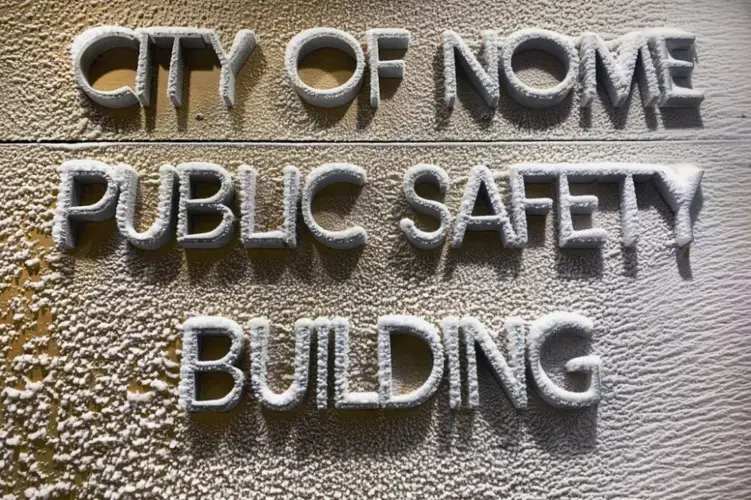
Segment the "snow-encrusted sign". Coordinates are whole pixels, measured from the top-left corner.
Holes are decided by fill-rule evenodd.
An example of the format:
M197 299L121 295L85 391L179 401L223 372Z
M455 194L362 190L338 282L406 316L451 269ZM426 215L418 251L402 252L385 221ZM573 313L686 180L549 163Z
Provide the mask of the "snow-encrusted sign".
M505 247L523 248L528 240L526 214L548 214L555 204L551 198L527 198L525 184L554 183L556 187L559 242L560 248L586 248L602 246L609 234L601 228L574 229L571 214L590 214L598 208L598 198L593 195L572 195L569 187L571 183L618 183L621 197L622 245L634 248L639 235L635 182L652 181L674 214L675 243L681 247L689 245L694 238L690 210L704 173L696 166L611 163L585 164L517 164L498 174L509 177L511 205L506 209L492 171L485 164L471 168L458 213L454 217L446 204L419 196L414 187L424 183L434 184L442 193L448 189L451 180L444 170L435 165L419 164L408 169L404 176L403 191L408 204L416 211L436 218L441 225L433 232L421 231L410 218L400 220L399 228L413 246L424 250L443 245L451 227L451 246L460 247L467 231L497 231ZM163 246L173 235L184 248L221 248L235 235L237 219L230 206L236 190L230 173L218 164L193 162L162 166L156 220L147 230L138 233L133 224L138 190L138 173L127 164L110 165L96 160L69 160L61 165L61 180L53 232L54 241L63 248L76 247L74 225L90 221L102 221L116 216L118 229L125 239L138 248L153 250ZM313 201L320 190L332 184L347 183L362 186L366 183L366 169L347 163L329 163L313 169L306 177L301 190L300 171L294 166L284 167L283 224L281 229L262 232L255 229L256 171L248 165L239 166L240 233L243 244L249 248L295 248L297 244L296 224L298 207L308 229L317 241L330 248L344 250L367 244L367 230L359 225L333 232L317 223L312 210ZM80 205L80 184L100 183L106 186L104 195L94 204ZM214 214L222 218L212 231L197 233L190 231L192 216ZM208 198L196 198L191 190L195 182L216 181L219 190ZM471 214L483 187L488 196L492 214L479 216Z
M265 317L249 320L252 394L266 407L286 411L301 403L307 391L311 350L315 339L317 362L316 400L319 410L328 407L329 337L334 332L334 406L341 409L404 408L419 405L432 395L448 371L451 408L462 408L460 351L466 354L467 407L478 406L476 348L484 353L496 378L516 408L524 408L527 400L527 369L540 396L552 405L565 408L587 407L600 401L600 357L593 355L574 357L565 366L566 371L586 373L586 390L574 393L554 383L541 362L541 349L547 338L564 331L588 338L592 335L593 322L579 313L554 312L532 322L527 336L524 321L514 316L506 321L508 349L504 355L481 322L472 316L443 318L440 329L417 316L389 315L378 317L378 392L352 392L349 388L349 318L338 317L297 320L294 377L286 392L272 392L267 381L267 353L271 324ZM246 248L296 249L298 210L306 228L321 245L344 252L368 244L368 228L357 225L338 230L324 228L313 215L313 201L323 188L339 183L367 186L366 167L345 162L327 163L311 170L304 179L296 165L283 167L282 227L268 231L256 227L257 170L251 165L240 165L235 184L231 174L220 165L200 161L161 166L157 215L149 228L139 233L134 224L140 176L131 166L88 159L66 161L63 166L53 233L56 244L69 250L76 246L76 225L116 217L118 231L130 245L146 250L157 250L174 237L183 248L220 248L232 241L238 227L242 243ZM445 195L453 180L436 164L417 164L405 170L402 192L412 210L438 220L437 230L424 231L410 218L402 218L397 228L411 245L420 250L462 246L467 231L496 232L504 247L523 248L528 242L527 214L546 215L555 207L559 248L601 248L610 236L603 228L575 229L572 215L593 213L599 205L597 196L572 194L570 184L601 182L618 184L620 198L621 246L632 249L639 243L639 219L635 183L652 182L674 214L675 246L686 247L693 241L691 208L704 172L695 166L618 163L515 164L495 172L486 165L472 166L458 208L421 196L416 189L419 184L431 184ZM503 36L492 30L483 32L479 58L460 34L449 30L442 33L443 104L453 109L457 95L457 64L461 66L489 108L498 108L502 85L509 96L525 107L546 108L559 104L579 83L582 108L591 106L600 81L614 108L627 102L634 78L639 82L644 107L698 106L705 96L690 85L693 62L675 57L676 51L693 51L694 35L677 29L644 29L607 41L592 32L573 37L542 29L525 29ZM220 63L219 96L227 107L235 106L235 77L259 42L252 30L239 30L228 53L214 30L178 27L129 28L101 26L82 32L71 45L77 86L93 101L107 108L150 105L154 47L171 49L167 93L174 107L183 105L184 48L212 48ZM284 62L287 80L302 100L314 106L329 108L347 105L357 97L369 66L371 107L380 106L380 78L405 78L405 60L381 58L380 50L408 50L412 38L408 29L369 29L365 34L366 52L357 38L341 30L322 27L301 31L288 42ZM246 346L243 328L231 319L217 316L195 316L184 322L180 393L181 406L189 411L227 411L239 403L246 376L238 366ZM422 386L407 394L393 394L391 364L391 334L410 334L427 344L432 355L432 370ZM316 89L305 83L298 73L300 63L310 52L330 47L347 53L356 62L352 76L334 89ZM87 77L94 59L119 46L139 51L134 89L127 86L108 91L94 89ZM535 88L519 79L511 62L515 54L532 49L548 52L562 63L566 75L552 88ZM233 378L232 389L220 399L198 400L197 375L204 371L225 372ZM231 348L222 359L207 361L200 357L201 338L208 335L228 337ZM94 204L81 205L81 183L105 184L105 194ZM554 183L556 198L527 197L526 184ZM210 231L193 232L193 218L208 214L216 215L220 221ZM200 198L194 192L195 183L210 181L220 186L212 196ZM473 208L484 190L491 214L473 215ZM502 177L508 186L508 206L496 181ZM240 199L239 217L230 206L236 193Z
M527 337L521 318L507 319L508 361L483 325L473 317L446 317L442 322L442 335L437 327L416 316L384 315L378 319L379 392L352 393L348 388L349 344L349 320L343 317L302 319L295 324L296 339L294 380L284 393L274 393L266 381L267 346L271 323L265 318L252 319L246 326L250 331L251 380L254 395L268 408L287 411L301 402L306 392L313 337L317 338L317 407L328 407L329 334L334 331L334 399L336 408L401 408L419 405L435 392L448 364L451 408L462 407L459 343L467 355L468 407L478 406L475 348L479 347L516 408L526 406L526 366L541 397L557 407L578 408L599 402L600 358L594 355L573 358L565 365L568 371L587 374L587 390L572 392L557 385L546 373L539 359L545 339L565 330L589 338L593 327L591 320L579 314L556 312L532 322ZM553 198L528 198L525 184L555 183L557 199L558 243L561 248L601 247L610 235L602 228L574 229L572 214L590 214L599 207L596 195L572 195L570 183L618 183L620 193L621 245L628 248L636 247L640 232L635 182L653 182L674 214L675 243L680 247L689 245L694 237L690 210L704 172L694 166L611 163L583 164L517 164L494 174L485 164L472 167L456 215L443 202L421 197L415 187L428 182L444 194L452 184L449 175L437 165L419 164L406 169L402 192L413 210L437 218L439 227L430 232L419 229L414 221L404 217L397 226L411 246L426 250L444 245L451 231L450 246L460 247L467 231L495 231L505 247L522 248L528 243L527 214L547 214L554 208ZM236 192L231 174L218 164L198 162L162 166L156 219L148 229L139 233L134 226L139 175L130 165L111 165L95 160L72 160L64 163L53 230L54 241L63 248L76 247L76 225L116 217L119 232L132 246L154 251L174 236L184 248L216 248L224 246L232 239L239 221L229 206ZM312 212L313 201L320 190L337 182L365 186L367 177L364 167L346 163L330 163L312 169L301 186L301 174L296 166L284 166L282 212L285 219L280 230L260 231L255 226L256 172L250 165L239 166L240 237L245 248L297 248L297 210L311 234L322 245L344 251L368 244L368 229L357 225L333 232L319 225ZM235 407L242 393L246 375L238 368L245 345L243 328L229 318L206 316L189 318L184 324L180 393L182 406L189 411L225 411ZM408 394L395 395L392 390L390 337L394 333L410 334L427 343L432 354L432 371L422 386ZM219 371L231 374L234 388L221 399L197 400L196 374L205 371ZM231 349L219 360L205 361L200 358L201 337L208 335L229 337ZM80 195L82 183L104 183L105 194L93 204L81 205ZM216 227L206 232L191 232L193 216L215 213L220 219ZM219 190L208 198L197 198L192 191L196 182L218 182ZM487 193L491 215L472 215L482 188ZM500 176L507 177L511 204L507 209L495 179Z
M674 56L694 50L695 35L678 29L654 28L629 33L613 40L605 40L599 35L587 32L574 37L543 29L524 29L503 37L493 30L483 32L481 58L477 57L459 34L449 30L442 33L444 96L445 107L454 108L457 92L457 63L463 67L470 80L487 105L493 108L498 106L502 84L509 96L522 105L533 108L546 108L558 105L580 82L582 107L590 107L596 95L597 83L600 79L613 107L621 107L628 98L634 78L639 82L644 107L696 107L703 101L704 93L691 85L692 61ZM92 101L109 108L150 105L154 47L171 49L167 93L173 106L181 107L183 99L184 50L190 48L211 48L220 63L219 96L227 108L235 105L235 77L260 41L252 30L238 30L230 51L226 52L214 30L182 27L159 27L131 29L113 26L101 26L86 30L77 37L71 48L77 85ZM288 42L284 63L288 82L305 102L315 106L329 108L343 106L354 100L360 91L368 65L370 82L370 105L376 109L380 103L380 78L405 78L405 61L400 59L381 59L380 50L407 50L411 41L410 31L403 29L379 28L366 31L367 54L354 36L338 29L322 27L302 31ZM299 65L306 55L320 48L340 49L355 60L355 70L346 82L332 89L317 89L303 82L298 73ZM125 86L109 91L95 89L88 80L89 69L96 58L110 50L125 46L138 51L138 61L134 88ZM532 49L548 52L561 62L566 74L559 83L549 88L536 88L522 81L517 75L512 64L513 55Z

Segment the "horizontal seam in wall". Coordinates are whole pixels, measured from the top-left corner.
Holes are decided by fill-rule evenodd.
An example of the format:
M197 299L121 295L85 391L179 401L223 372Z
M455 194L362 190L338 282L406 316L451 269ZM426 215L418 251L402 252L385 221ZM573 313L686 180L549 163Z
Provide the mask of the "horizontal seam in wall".
M602 139L527 139L505 140L456 140L434 141L401 141L379 140L343 141L333 140L277 140L273 141L263 140L136 140L110 141L86 141L64 140L40 141L0 141L0 146L36 146L72 148L148 145L170 145L215 146L219 145L234 146L259 146L263 147L284 146L296 147L301 146L453 146L482 146L505 145L548 144L629 144L633 143L656 144L706 144L751 143L751 138L739 138L729 139L616 139L612 140Z

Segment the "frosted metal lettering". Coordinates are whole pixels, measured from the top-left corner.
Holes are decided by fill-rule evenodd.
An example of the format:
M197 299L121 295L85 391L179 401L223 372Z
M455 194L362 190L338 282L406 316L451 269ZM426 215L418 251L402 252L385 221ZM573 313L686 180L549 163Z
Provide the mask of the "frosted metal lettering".
M145 231L139 232L135 229L134 220L138 195L139 175L132 167L125 165L116 167L120 190L116 216L119 231L127 240L132 245L145 250L154 250L163 246L171 237L175 229L174 224L174 214L178 196L178 174L176 169L170 165L164 165L160 167L159 199L156 218L152 225Z
M235 216L229 207L234 195L234 189L230 175L220 166L209 163L192 162L177 165L177 169L180 185L180 198L177 223L177 241L186 248L219 248L227 244L234 234L235 228ZM214 229L200 233L191 232L191 218L202 214L212 214L219 215L223 218ZM214 195L204 198L195 198L193 191L195 182L219 182L219 188Z
M652 28L634 31L608 41L590 31L573 36L536 28L528 28L507 34L491 29L482 32L481 50L476 55L473 43L455 31L446 30L441 33L442 55L443 100L449 110L455 106L457 94L457 64L463 68L473 86L490 108L498 108L502 86L511 98L527 108L546 108L555 106L565 99L578 84L581 88L580 107L587 108L593 104L600 81L613 107L621 107L630 95L633 78L639 82L644 107L697 107L703 101L704 92L693 87L691 77L694 67L695 35L682 30L669 28ZM235 105L235 84L236 76L258 43L252 30L239 30L230 51L226 53L215 30L181 27L158 27L131 29L114 26L99 26L85 31L76 37L71 47L76 84L91 100L104 107L150 106L153 57L153 47L171 49L167 94L175 108L183 105L184 49L209 47L216 53L221 68L219 90L221 100L228 108ZM383 59L379 51L392 49L407 50L412 40L410 31L399 28L375 28L367 30L362 37L367 53L357 38L348 32L331 27L315 27L298 33L287 42L284 63L287 84L308 104L325 108L348 106L360 92L368 65L370 82L370 106L377 109L381 103L380 78L404 78L406 62L400 59ZM356 62L354 72L347 81L332 89L315 89L303 81L299 74L299 64L309 53L322 48L335 48L347 54ZM126 86L107 91L95 89L88 78L89 70L96 59L112 49L123 47L138 50L138 63L134 88ZM516 75L512 62L515 55L526 50L539 50L551 54L562 64L565 74L562 80L550 88L538 88L525 83Z
M328 108L343 106L352 101L359 91L362 85L365 68L365 55L358 41L349 34L340 30L331 28L314 28L298 34L288 44L285 56L285 67L288 78L300 98L312 105ZM299 64L305 56L320 48L333 48L341 50L349 55L355 60L356 66L353 75L343 84L331 89L316 89L303 82L298 73ZM372 69L377 73L379 68Z
M93 160L72 160L64 163L60 168L61 178L52 232L55 243L59 246L65 248L73 248L77 245L75 224L81 222L104 221L115 215L117 205L118 185L116 173L114 169L106 164ZM106 190L99 200L89 205L82 205L83 184L105 183Z
M439 247L443 244L448 233L451 216L449 209L442 203L419 196L416 191L417 185L425 183L434 185L441 194L445 194L449 187L449 177L443 169L434 165L420 164L412 167L405 173L403 183L403 191L409 205L415 211L432 216L438 219L440 224L436 230L429 232L420 230L412 219L404 217L398 225L412 245L418 248L429 249Z
M675 245L682 248L693 242L693 223L691 209L700 187L703 171L692 165L663 165L608 163L571 164L519 164L510 166L503 176L508 178L510 205L506 208L496 182L496 175L485 164L471 168L457 216L453 218L446 204L418 197L414 189L416 184L423 181L434 183L445 194L452 179L441 169L432 165L418 165L407 170L403 186L407 202L417 211L438 217L440 227L432 232L421 231L410 218L403 218L398 225L408 241L418 249L431 249L442 245L448 233L449 222L453 220L451 247L461 247L466 231L497 231L505 247L522 248L528 243L527 214L547 214L556 202L559 247L564 248L601 247L610 236L603 228L574 229L572 214L591 214L597 209L599 201L595 195L571 195L571 183L615 183L619 185L621 213L621 242L624 247L634 248L639 238L639 223L635 183L652 180L674 216ZM89 221L103 221L118 213L118 229L130 243L143 249L156 249L165 243L172 231L169 221L173 203L175 182L179 183L178 215L176 232L178 243L187 248L217 248L226 245L234 235L236 218L229 205L234 195L234 188L230 174L221 166L208 163L186 163L176 166L177 182L170 167L163 167L157 221L145 233L136 233L132 226L137 175L131 168L123 165L112 166L92 160L76 160L63 163L53 234L56 244L69 249L76 246L72 225ZM312 204L318 192L329 185L341 182L367 187L365 170L359 166L343 163L332 163L315 168L306 176L304 188L299 187L299 171L294 167L284 168L283 229L264 233L254 233L256 172L248 166L240 166L241 232L243 243L249 247L274 248L296 248L296 218L299 207L306 226L316 240L328 247L340 250L352 249L367 244L367 230L359 225L336 231L325 229L314 218ZM108 186L105 195L93 205L80 205L78 183L101 182ZM202 214L217 214L223 217L215 229L202 233L190 234L190 218ZM558 199L526 198L526 184L555 183ZM195 199L191 181L211 181L220 183L219 191L207 199ZM483 185L489 196L492 215L472 215L472 211Z
M174 107L182 107L183 93L184 48L212 48L220 63L219 96L227 108L235 105L235 77L257 44L254 33L249 30L241 30L237 33L230 52L226 53L215 31L208 29L169 27L142 28L134 30L117 27L101 26L86 30L75 39L71 47L76 81L80 89L94 101L103 106L111 108L122 108L138 104L145 107L151 104L150 86L152 80L153 46L172 49L168 77L167 94ZM89 69L97 57L112 49L122 47L132 48L139 50L135 89L126 86L110 91L95 90L88 79Z
M286 166L283 171L284 179L283 210L284 220L282 229L264 232L255 232L256 192L256 185L257 175L255 169L246 165L241 165L238 170L241 187L241 233L243 244L249 248L281 248L285 247L293 248L297 246L296 224L297 206L299 200L300 184L300 172L295 166Z
M525 340L525 325L521 318L511 317L506 320L508 355L504 357L493 339L482 324L472 317L458 318L446 317L442 322L444 332L443 340L436 326L417 316L394 315L382 316L378 319L378 392L352 392L349 387L350 369L350 321L342 317L297 320L295 324L296 337L293 381L284 393L274 393L268 388L267 367L270 322L264 317L249 320L251 373L253 395L265 406L276 411L289 411L302 402L308 389L312 335L318 335L316 407L326 410L329 387L326 382L329 376L328 331L333 328L335 341L334 374L334 406L338 409L358 410L384 408L393 409L414 407L424 403L436 392L443 378L445 363L449 366L450 408L461 409L461 367L458 348L460 331L466 354L467 407L473 409L481 406L478 392L476 346L486 355L491 370L516 408L526 408L528 399L525 369L529 369L538 392L549 404L564 408L581 408L597 404L600 399L600 374L603 363L595 354L570 359L566 365L567 372L582 372L587 374L587 389L581 392L570 391L559 386L550 378L540 362L541 351L547 340L560 333L574 333L589 341L594 333L594 323L577 313L554 312L531 323L529 337ZM181 373L180 400L187 411L226 411L235 406L241 395L244 374L236 367L246 339L238 324L225 317L193 317L183 324L183 342L186 347L186 356ZM393 386L391 367L391 336L395 334L413 335L427 344L432 355L432 366L429 376L420 387L406 394L395 394ZM235 382L230 393L222 398L204 401L195 399L195 373L213 371L230 372ZM226 356L217 361L200 362L199 335L218 334L230 336L232 343Z
M216 316L202 316L188 319L182 326L183 352L183 358L180 371L180 382L179 387L180 405L189 412L204 411L229 411L237 405L242 395L245 378L244 372L238 366L245 343L241 327L235 322L227 318ZM233 380L232 390L222 397L215 399L198 399L198 389L197 374L206 372L224 372L229 374ZM200 359L201 339L206 336L223 336L230 339L230 347L226 354L220 359L207 361Z

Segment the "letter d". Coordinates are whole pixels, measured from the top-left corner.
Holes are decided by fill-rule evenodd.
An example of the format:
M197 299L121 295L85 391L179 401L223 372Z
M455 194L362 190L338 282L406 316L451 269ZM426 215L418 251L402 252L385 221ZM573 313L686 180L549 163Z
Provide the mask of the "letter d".
M444 366L444 352L438 329L429 323L418 317L402 315L381 316L378 320L379 339L378 343L379 365L379 400L381 408L408 408L418 406L427 400L437 389L443 376ZM407 394L393 395L391 356L391 335L397 333L412 335L425 341L430 348L433 359L433 365L430 375L421 387Z

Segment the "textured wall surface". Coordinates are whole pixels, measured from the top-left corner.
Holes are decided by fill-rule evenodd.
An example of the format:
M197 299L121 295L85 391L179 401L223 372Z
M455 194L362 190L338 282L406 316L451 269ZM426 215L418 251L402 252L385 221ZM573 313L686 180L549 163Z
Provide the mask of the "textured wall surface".
M0 125L0 138L17 140L124 139L375 140L430 140L700 138L746 137L751 131L751 97L746 90L751 73L744 54L751 50L748 1L680 0L674 2L607 0L586 3L536 0L521 2L450 1L388 2L370 6L345 0L281 5L276 1L175 2L122 1L83 3L52 0L25 3L12 0L0 8L0 20L7 33L0 51L0 102L6 116ZM633 30L664 26L680 28L697 34L697 63L693 83L707 94L700 112L675 109L644 113L637 87L624 109L615 111L602 103L603 93L588 113L579 109L578 94L549 110L529 110L519 105L503 92L498 110L488 108L467 80L461 81L457 106L451 114L443 106L441 31L453 28L478 49L482 30L496 29L502 37L524 27L546 28L575 37L588 30L612 39ZM166 96L168 49L159 56L160 70L151 95L156 104L144 110L134 107L112 113L93 106L75 90L69 48L72 39L89 27L111 24L132 28L155 26L188 26L217 29L227 48L238 29L253 29L260 43L237 78L238 106L229 113L218 98L218 64L206 54L189 57L185 106L175 112ZM326 111L302 104L289 84L283 72L284 51L289 40L301 30L318 26L328 26L346 30L362 41L366 29L377 27L409 28L413 43L406 54L407 74L401 84L385 81L381 85L386 100L376 112L370 108L368 78L359 98L349 106ZM520 71L533 73L531 65L558 76L563 70L548 57L539 60L522 56L518 61ZM114 68L127 75L132 86L136 57L95 70L94 77Z
M751 6L743 0L550 2L356 2L192 1L78 2L9 0L0 5L0 106L0 494L8 497L155 498L292 498L751 499L751 142L751 68L746 61L751 45ZM545 347L543 361L559 384L581 391L583 380L562 373L566 360L590 352L603 358L603 399L597 407L576 411L551 408L529 387L529 408L516 411L484 363L480 363L480 409L451 411L446 380L426 404L406 411L316 411L313 383L302 406L285 413L264 410L247 389L240 405L228 414L188 414L178 406L181 322L194 315L224 315L240 323L264 315L272 322L269 371L271 388L282 391L292 379L295 319L338 315L351 318L353 390L377 390L376 318L388 314L415 314L436 325L447 315L472 315L484 322L502 347L504 318L515 314L528 323L557 309L581 313L595 321L595 335L589 344L565 335ZM366 247L336 252L316 243L300 218L297 250L245 250L238 237L220 250L184 250L173 241L153 253L127 246L112 221L87 225L74 252L55 249L51 237L61 163L71 158L130 164L142 174L141 226L150 224L156 205L159 165L189 161L217 162L234 174L242 163L254 166L259 174L257 225L270 229L281 225L282 168L295 164L304 175L324 162L345 161L364 167L369 179L362 190L336 185L321 192L314 205L315 217L332 230L358 223L369 231ZM500 178L514 162L595 162L692 163L705 171L700 194L693 209L695 241L688 250L675 246L671 211L650 182L636 185L641 237L635 251L622 249L618 187L610 184L581 184L574 192L598 194L601 206L585 224L608 229L609 238L602 250L559 249L555 215L529 217L530 244L523 250L504 249L495 233L469 233L460 249L415 250L397 228L403 216L431 225L408 207L400 186L405 169L418 163L436 163L452 176L445 202L455 215L471 166L484 163ZM572 35L591 30L608 38L660 25L681 28L697 34L697 58L693 84L707 95L699 109L643 111L637 86L624 110L612 110L602 92L589 113L580 112L578 92L549 111L523 109L504 93L494 113L462 77L455 110L444 110L440 32L453 28L476 46L484 29L497 29L501 35L526 27L541 27ZM75 35L104 23L129 27L190 26L216 29L227 46L238 29L254 29L261 42L237 78L238 106L228 111L219 100L217 62L200 51L187 57L186 106L175 111L166 96L167 67L161 52L151 108L111 111L94 105L76 90L68 50ZM377 112L370 109L368 80L352 105L328 111L303 105L282 74L285 44L300 30L317 26L340 27L360 39L370 27L400 27L413 32L402 83L383 82L385 98ZM430 354L421 343L396 336L392 342L396 388L406 392L422 383L429 371ZM133 83L135 58L122 51L94 63L97 89ZM326 52L300 69L307 79L329 87L348 77L347 64ZM526 79L550 84L561 69L542 53L531 53L516 61ZM222 396L228 381L212 376L200 387L203 398ZM537 187L530 194L555 197L552 186ZM223 344L209 342L209 354L222 355Z
M751 181L747 146L730 149L723 143L681 144L599 144L410 145L268 146L121 145L66 148L19 146L1 148L0 197L3 201L2 266L7 295L18 285L25 292L9 300L2 315L18 314L2 333L5 361L2 386L20 389L19 395L5 392L2 457L5 487L75 484L77 492L99 497L107 491L141 494L188 492L293 496L459 497L476 498L747 498L749 494L749 325L751 262L748 185ZM583 411L557 411L533 397L528 410L515 410L485 368L480 371L482 408L474 412L449 410L446 383L429 403L411 411L316 411L311 390L303 407L286 414L263 411L250 395L229 415L186 415L177 405L176 325L192 314L221 314L241 322L264 314L274 323L271 358L272 387L283 388L292 367L293 323L297 318L339 314L352 318L355 388L376 389L375 323L379 314L415 314L435 323L448 314L474 314L499 334L506 315L518 314L528 321L559 309L582 312L596 322L596 333L590 349L604 360L604 399L598 407ZM280 180L282 165L295 164L304 172L331 160L349 161L365 168L370 179L362 191L323 192L314 209L332 229L356 222L369 230L370 242L362 251L335 252L318 246L305 228L297 251L246 251L237 240L221 251L186 251L173 244L155 253L128 248L108 222L87 226L78 250L68 255L43 245L36 235L48 235L57 175L53 167L69 158L91 158L132 164L152 183L144 198L144 211L151 211L158 164L200 159L219 163L233 172L244 161L261 171L262 224L279 224L281 192L268 184ZM415 251L396 229L400 218L412 214L400 195L403 170L417 162L437 162L455 181L445 200L455 213L469 166L483 161L500 174L511 162L534 161L692 161L706 169L695 227L696 241L689 252L677 251L672 243L672 215L651 184L637 184L642 236L635 252L624 253L619 243L618 200L616 185L590 185L584 190L600 195L602 205L592 222L612 232L603 250L558 250L552 217L530 217L530 247L507 251L492 234L472 235L460 250ZM408 343L395 345L396 378L403 388L422 381L426 354ZM564 338L549 347L546 355L552 370L587 346ZM34 255L41 263L23 264Z

